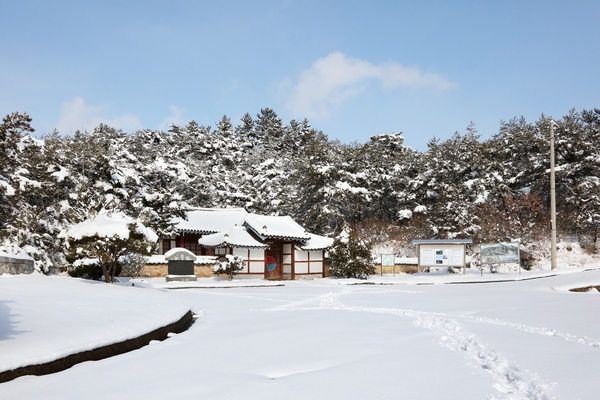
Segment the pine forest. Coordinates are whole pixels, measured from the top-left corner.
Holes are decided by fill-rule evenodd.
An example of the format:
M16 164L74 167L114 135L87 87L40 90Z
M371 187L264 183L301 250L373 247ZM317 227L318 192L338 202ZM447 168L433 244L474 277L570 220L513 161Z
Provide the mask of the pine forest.
M5 117L0 125L0 238L3 244L15 244L26 250L46 272L65 267L65 243L58 233L102 210L120 212L141 220L163 237L174 234L172 219L180 216L190 207L243 207L248 211L271 215L289 215L312 232L335 237L346 229L354 229L372 244L388 243L399 256L413 256L412 239L472 238L475 244L518 240L529 250L546 242L550 230L549 135L551 122L555 124L557 223L559 238L575 240L594 252L600 230L600 109L573 111L554 121L543 115L535 123L519 118L500 123L498 133L483 141L472 124L443 142L433 137L424 152L405 146L401 132L372 136L367 143L342 143L311 127L307 120L284 123L272 109L264 108L254 117L247 113L238 123L225 116L212 127L190 122L184 126L172 125L168 132L145 130L129 133L101 124L92 131L65 135L55 131L40 137L32 130L29 114L16 112Z

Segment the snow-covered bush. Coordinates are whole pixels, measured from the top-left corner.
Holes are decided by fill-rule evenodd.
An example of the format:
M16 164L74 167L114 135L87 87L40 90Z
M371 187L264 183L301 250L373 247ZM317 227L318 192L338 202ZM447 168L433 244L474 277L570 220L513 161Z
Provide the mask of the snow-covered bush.
M102 269L105 282L113 283L121 258L131 254L150 255L154 252L158 238L154 232L146 227L139 221L120 213L109 214L101 213L80 223L59 234L65 238L69 246L67 252L69 261L75 261L83 259L97 259Z
M219 261L215 266L213 273L216 275L227 275L231 279L241 271L243 270L244 266L244 262L240 256L227 254L224 261Z
M122 275L130 277L135 278L139 277L140 272L147 263L149 258L143 254L132 253L121 258L120 263L122 267Z

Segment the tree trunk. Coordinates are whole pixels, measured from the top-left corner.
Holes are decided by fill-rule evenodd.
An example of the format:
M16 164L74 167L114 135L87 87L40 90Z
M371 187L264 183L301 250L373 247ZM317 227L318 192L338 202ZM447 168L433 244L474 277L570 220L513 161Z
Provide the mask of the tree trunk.
M113 261L111 266L110 283L114 283L114 278L116 273L117 261Z
M105 283L110 283L110 275L109 271L106 266L106 264L102 263L101 263L103 274L105 279Z

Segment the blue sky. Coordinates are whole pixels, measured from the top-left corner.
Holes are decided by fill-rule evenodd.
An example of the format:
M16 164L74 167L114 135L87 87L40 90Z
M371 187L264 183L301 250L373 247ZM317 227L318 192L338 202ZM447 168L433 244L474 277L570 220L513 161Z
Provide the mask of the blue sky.
M225 114L236 124L246 111L255 116L263 107L272 107L284 121L307 118L313 127L342 142L367 142L372 135L402 131L409 146L422 150L434 136L445 140L456 131L463 133L471 120L484 139L498 132L500 121L522 116L533 122L543 113L558 119L572 109L600 109L600 1L293 1L10 1L0 2L0 115L22 110L31 114L38 135L57 129L64 135L79 129L91 131L100 121L129 132L144 128L167 130L170 123L184 124L192 120L212 127Z

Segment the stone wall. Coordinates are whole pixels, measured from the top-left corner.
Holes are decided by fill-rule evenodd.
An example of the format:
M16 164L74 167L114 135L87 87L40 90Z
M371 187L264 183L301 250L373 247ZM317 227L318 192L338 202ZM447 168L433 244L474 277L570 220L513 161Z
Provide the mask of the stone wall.
M399 274L403 273L410 274L417 273L417 265L412 265L398 264L394 267L390 266L383 266L383 274ZM379 263L376 267L376 275L380 275L382 267Z
M33 273L34 269L34 261L30 260L18 259L0 256L0 275L8 274L12 275L21 274L29 274Z

